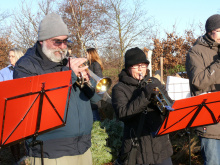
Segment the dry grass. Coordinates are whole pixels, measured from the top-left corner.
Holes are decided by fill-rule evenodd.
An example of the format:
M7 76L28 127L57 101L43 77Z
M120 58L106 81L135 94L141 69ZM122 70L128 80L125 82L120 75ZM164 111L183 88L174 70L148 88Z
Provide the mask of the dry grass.
M174 153L172 157L173 163L175 165L189 165L190 160L189 153L189 139L188 134L184 131L177 131L179 132L171 133L170 136L173 147ZM200 142L196 134L192 131L191 130L190 137L190 141L191 159L191 165L201 165L203 164L203 160L201 156L200 147Z

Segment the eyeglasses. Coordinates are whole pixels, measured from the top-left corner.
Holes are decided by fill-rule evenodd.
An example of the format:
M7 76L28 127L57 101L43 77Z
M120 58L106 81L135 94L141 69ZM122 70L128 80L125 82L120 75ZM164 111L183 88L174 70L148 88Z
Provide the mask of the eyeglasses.
M220 30L213 30L213 32L218 33L220 32Z
M133 65L132 68L137 69L140 67L143 68L147 68L148 65L146 64L139 64L137 65Z
M55 40L51 40L51 43L52 41L55 46L59 46L63 43L65 45L67 45L68 40L67 39L63 40L53 39Z

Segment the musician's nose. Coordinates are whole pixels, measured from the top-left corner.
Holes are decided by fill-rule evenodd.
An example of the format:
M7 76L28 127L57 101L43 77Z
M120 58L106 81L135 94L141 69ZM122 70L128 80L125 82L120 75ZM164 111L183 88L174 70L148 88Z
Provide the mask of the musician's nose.
M63 43L60 45L59 44L59 48L62 49L66 49L67 47L67 45Z

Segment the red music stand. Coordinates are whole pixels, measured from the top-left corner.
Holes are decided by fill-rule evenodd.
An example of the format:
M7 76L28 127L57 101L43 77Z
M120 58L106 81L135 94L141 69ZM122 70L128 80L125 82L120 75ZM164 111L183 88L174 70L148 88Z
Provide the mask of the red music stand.
M217 124L220 120L220 113L219 109L220 105L220 92L213 92L211 93L203 94L201 95L175 101L172 107L175 111L168 111L167 115L164 120L164 121L159 129L156 134L156 136L159 136L171 133L176 131L181 130L207 125ZM190 134L189 136L189 143L190 141ZM190 146L189 148L189 154L190 152Z
M67 100L69 97L68 93L70 94L69 90L71 86L71 71L65 71L63 72L58 72L29 77L0 82L0 137L0 147L8 146L10 145L32 137L35 141L38 135L63 126L65 126L68 107Z
M220 92L213 92L211 93L205 94L175 101L172 107L175 111L169 111L163 123L158 131L156 135L158 136L181 130L188 128L197 127L205 125L209 125L218 123L220 119L220 113L219 109L220 105Z

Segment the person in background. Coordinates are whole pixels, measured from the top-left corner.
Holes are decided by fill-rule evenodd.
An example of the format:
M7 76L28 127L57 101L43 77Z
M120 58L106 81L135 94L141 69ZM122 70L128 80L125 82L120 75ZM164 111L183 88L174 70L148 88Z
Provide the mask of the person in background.
M0 81L4 81L11 80L13 79L13 75L14 67L19 58L23 56L24 55L21 49L17 48L13 48L9 50L9 52L8 56L10 64L6 67L0 70ZM15 162L17 162L20 158L20 145L18 142L17 144L11 145L10 148Z
M89 62L89 69L99 77L102 78L103 76L102 72L103 68L103 65L101 60L96 49L94 48L91 48L87 49L87 58ZM92 108L93 116L93 121L100 121L100 117L98 109L98 104L91 104Z
M123 69L119 75L119 82L113 87L112 92L112 104L115 111L116 115L120 120L124 122L124 131L122 147L121 151L119 155L118 164L126 165L131 163L131 161L133 165L139 164L144 165L152 164L150 165L172 165L171 155L173 154L172 146L168 135L158 136L160 137L154 137L155 133L159 128L163 121L163 116L161 112L153 101L152 98L157 94L155 91L155 87L158 87L164 94L169 101L172 102L167 93L164 86L160 82L157 78L150 77L149 72L147 68L149 63L144 52L137 47L130 49L126 51L125 56L125 69Z
M206 33L202 36L198 37L198 38L194 45L189 51L186 57L186 68L187 74L189 78L190 84L191 95L195 96L206 93L220 91L220 14L216 14L209 17L206 21L205 27ZM200 138L201 142L201 150L205 165L220 165L220 123L216 124L207 126L198 127L196 130L197 134Z
M9 50L9 52L8 56L10 64L6 67L0 70L0 81L4 81L13 79L13 72L15 64L19 58L23 56L24 55L21 49L17 48L13 48Z
M72 48L70 44L69 42L70 42L68 39L69 43L68 41L69 44L67 44L68 54L69 57L72 57ZM71 41L71 42L72 42L73 41Z
M89 91L84 90L78 86L76 82L79 74L82 73L87 81L89 81L89 76L87 70L88 66L81 67L82 64L88 60L85 58L70 58L67 67L65 61L66 61L68 36L69 34L67 26L59 15L55 13L47 14L40 24L38 32L38 40L34 46L28 49L25 55L19 59L15 66L13 77L16 78L26 77L40 75L55 72L66 71L70 69L72 70L72 85L70 98L66 125L65 126L37 136L37 140L43 141L43 159L45 165L92 165L92 157L90 148L91 146L91 133L93 122L91 102L95 103L101 99L95 92ZM41 150L39 145L35 146L28 146L31 165L41 165ZM32 139L27 139L27 143L28 145ZM95 87L95 82L90 81Z

